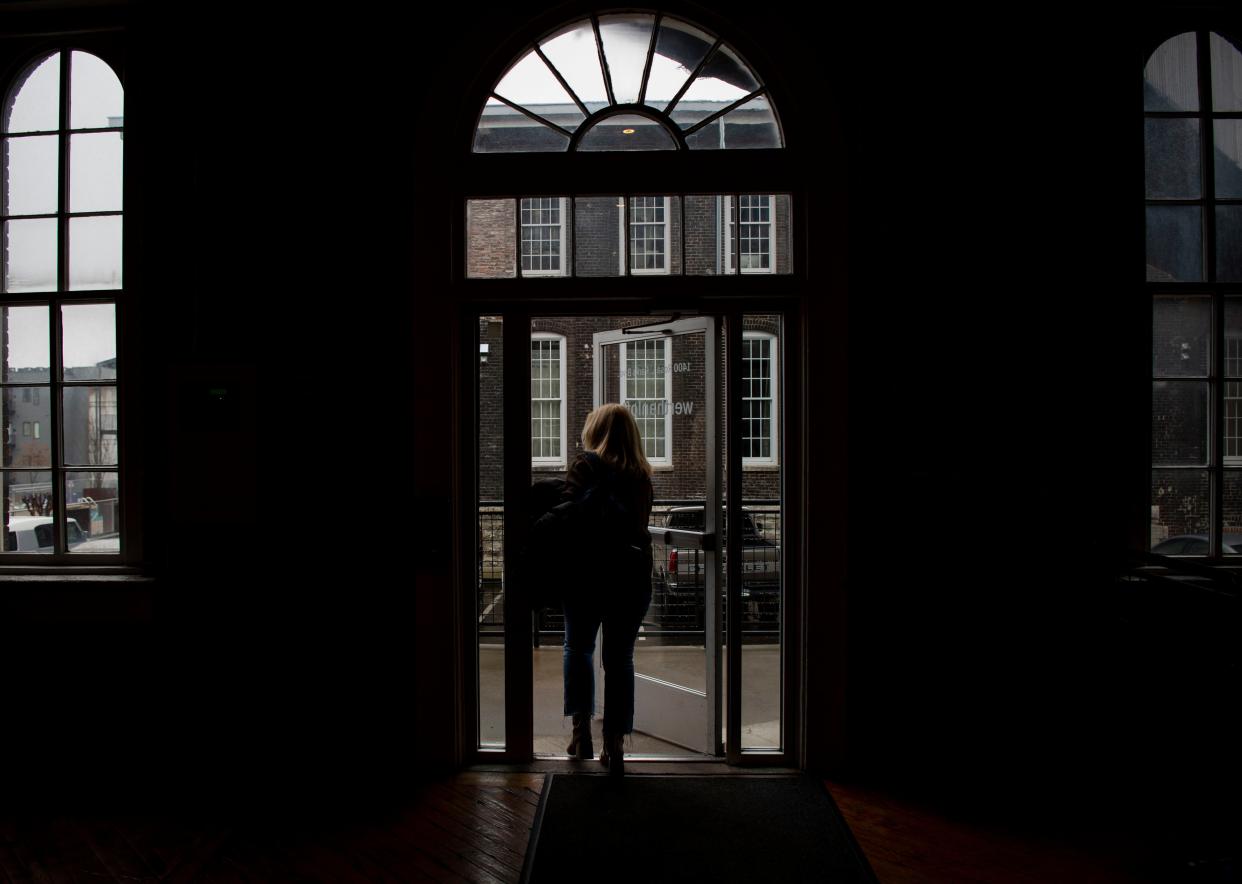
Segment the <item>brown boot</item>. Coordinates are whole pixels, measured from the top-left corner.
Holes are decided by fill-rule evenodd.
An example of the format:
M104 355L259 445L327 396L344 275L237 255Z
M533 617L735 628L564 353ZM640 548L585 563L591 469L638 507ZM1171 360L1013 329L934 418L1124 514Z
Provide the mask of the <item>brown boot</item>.
M604 734L604 744L600 756L600 760L608 769L610 776L622 776L624 772L624 766L623 747L624 735L614 735Z
M567 753L571 759L582 760L590 760L594 758L594 754L590 724L591 719L589 714L579 714L573 716L573 733L571 742L567 748Z

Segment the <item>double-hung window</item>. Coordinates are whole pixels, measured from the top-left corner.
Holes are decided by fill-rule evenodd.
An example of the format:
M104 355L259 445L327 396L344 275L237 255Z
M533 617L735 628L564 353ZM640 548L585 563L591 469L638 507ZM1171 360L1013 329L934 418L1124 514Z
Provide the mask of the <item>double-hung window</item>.
M118 76L105 61L85 51L59 50L37 57L6 85L0 130L3 149L0 266L0 391L5 443L0 471L0 517L4 522L4 553L39 553L52 557L117 556L122 550L121 476L125 466L120 447L118 320L124 302L122 271L124 93Z
M777 337L769 332L743 332L742 349L741 417L742 425L742 455L744 465L775 465L777 461L777 380L775 371L777 364Z
M565 337L555 334L537 333L532 335L531 346L531 449L533 465L562 467L566 464L565 449L565 419L566 386Z
M523 198L520 202L521 228L521 268L523 276L567 276L566 225L566 199L562 197L541 197L537 198Z
M773 195L742 194L737 197L737 205L734 211L733 197L725 197L726 206L722 216L727 219L724 240L729 272L754 273L774 273L776 269L774 258L776 252L775 241L774 206L775 199Z
M669 256L669 198L661 196L630 197L629 204L629 240L630 272L635 275L648 274L666 274L670 273Z
M619 401L630 409L636 419L644 445L644 454L653 465L666 466L671 464L672 401L670 380L672 373L671 348L663 338L626 342L624 362L620 374Z

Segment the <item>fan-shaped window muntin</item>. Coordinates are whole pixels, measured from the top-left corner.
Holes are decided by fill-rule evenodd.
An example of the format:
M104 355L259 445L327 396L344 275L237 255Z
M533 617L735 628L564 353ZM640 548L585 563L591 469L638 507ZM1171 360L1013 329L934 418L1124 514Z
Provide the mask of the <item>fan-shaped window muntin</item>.
M0 466L4 554L41 554L39 561L114 561L121 550L121 469L119 408L118 311L122 287L124 89L108 63L84 50L62 48L35 58L4 86L0 117L2 164L0 171L0 333L5 341L0 367L0 393L5 427L40 427L6 453ZM31 527L43 533L37 545L21 541Z
M657 14L629 13L593 16L562 27L523 52L498 80L480 114L472 146L475 153L605 150L776 148L785 146L778 119L763 82L732 47L690 23ZM653 140L642 135L668 135Z

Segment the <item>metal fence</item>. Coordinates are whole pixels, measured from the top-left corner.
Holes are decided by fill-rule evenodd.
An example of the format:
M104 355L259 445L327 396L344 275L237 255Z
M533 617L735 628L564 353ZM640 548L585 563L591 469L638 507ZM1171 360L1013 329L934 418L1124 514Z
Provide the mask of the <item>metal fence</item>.
M779 636L781 620L781 514L779 500L744 500L744 523L741 601L742 630L744 642L772 642ZM653 537L652 603L642 625L645 638L671 644L702 644L705 620L704 573L705 556L701 551L665 545L661 540ZM502 501L482 501L478 511L478 620L480 636L501 636L504 630L504 507ZM651 526L690 527L686 519L702 518L701 501L657 500L652 509ZM563 629L562 613L558 610L546 609L538 613L532 626L534 642L559 642ZM726 625L729 612L724 610Z

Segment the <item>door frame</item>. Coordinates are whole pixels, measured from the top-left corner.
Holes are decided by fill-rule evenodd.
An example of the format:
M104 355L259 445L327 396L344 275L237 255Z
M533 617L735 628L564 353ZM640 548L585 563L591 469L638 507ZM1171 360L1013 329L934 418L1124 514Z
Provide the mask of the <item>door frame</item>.
M504 644L506 744L502 750L478 747L477 567L478 331L480 315L503 316L504 432L504 499L518 500L530 481L529 389L530 379L530 319L537 316L711 316L723 321L727 334L724 382L726 402L738 401L741 372L742 318L748 314L778 315L781 320L780 387L784 392L779 415L780 429L782 522L781 697L782 740L780 750L741 749L741 704L725 703L726 760L730 765L805 767L805 667L807 587L805 583L806 468L805 403L806 302L795 291L743 296L747 280L689 280L688 295L671 298L657 291L649 297L466 298L459 301L458 324L461 344L455 370L458 448L454 531L457 567L453 583L457 615L455 666L457 757L459 763L533 763L533 666L529 628L506 628ZM726 540L726 603L740 611L741 565L741 532L733 532ZM530 605L512 577L513 557L505 556L505 623L529 622ZM741 685L741 619L734 617L724 637L727 684ZM742 488L742 458L737 451L726 452L725 467L728 487ZM726 438L741 438L740 408L726 409ZM725 504L725 517L739 524L742 518L741 495L735 495ZM506 537L518 536L519 516L511 506L503 514ZM735 292L720 296L722 286Z

